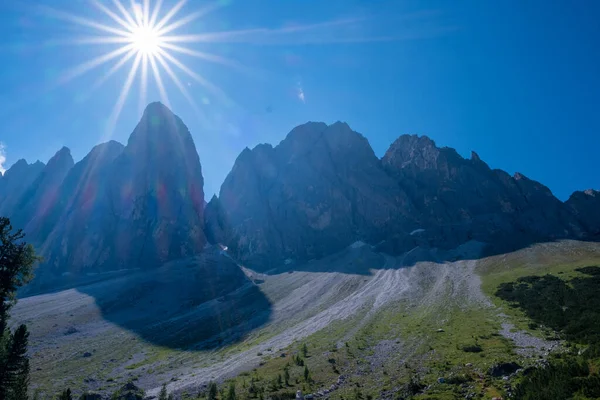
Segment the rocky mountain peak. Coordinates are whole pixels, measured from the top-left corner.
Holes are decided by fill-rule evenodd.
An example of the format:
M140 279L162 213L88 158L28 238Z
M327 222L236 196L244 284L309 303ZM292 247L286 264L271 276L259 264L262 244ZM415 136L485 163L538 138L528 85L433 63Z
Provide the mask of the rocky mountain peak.
M440 154L440 149L436 147L435 142L426 136L410 135L402 135L393 143L387 151L382 159L384 164L395 169L402 169L408 167L412 167L420 169L433 169L437 168L437 161Z
M56 152L54 156L48 161L47 167L50 169L64 167L69 166L69 167L74 165L74 161L72 157L71 152L69 148L63 146L60 150Z

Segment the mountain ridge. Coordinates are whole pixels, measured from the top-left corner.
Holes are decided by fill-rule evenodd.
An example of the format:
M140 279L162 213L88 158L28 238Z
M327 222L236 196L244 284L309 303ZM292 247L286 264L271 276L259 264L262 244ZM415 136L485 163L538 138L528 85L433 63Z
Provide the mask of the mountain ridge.
M559 201L546 186L519 173L511 175L499 169L492 169L473 151L468 159L449 147L439 147L428 136L400 135L382 156L378 158L366 138L343 122L310 122L294 127L278 145L259 144L240 153L216 195L207 204L204 197L202 167L193 138L182 120L160 102L149 103L125 145L112 141L95 146L81 161L74 163L68 149L63 147L48 164L17 162L0 179L0 210L24 228L47 260L38 273L60 279L63 275L131 268L153 268L174 259L201 254L207 243L224 245L241 262L265 271L290 260L308 260L326 256L362 240L394 255L417 247L450 248L472 240L513 248L536 242L568 238L597 240L600 235L599 197L596 191L575 192L568 201Z

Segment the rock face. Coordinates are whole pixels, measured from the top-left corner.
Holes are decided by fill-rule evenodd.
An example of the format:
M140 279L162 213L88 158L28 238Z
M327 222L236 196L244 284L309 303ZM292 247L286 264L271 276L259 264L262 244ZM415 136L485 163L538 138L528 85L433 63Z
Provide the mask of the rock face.
M11 213L23 194L32 184L43 170L45 165L39 161L29 165L24 159L20 159L0 177L0 214L5 215Z
M566 203L586 230L587 234L591 237L600 237L600 192L592 189L584 191L578 191L572 194Z
M153 103L148 106L125 146L113 141L96 146L84 159L74 165L68 149L64 148L55 155L24 192L15 206L7 213L15 226L24 227L29 239L37 246L46 262L37 271L38 281L58 279L66 273L77 274L135 268L150 268L158 266L169 260L191 256L202 251L206 243L204 232L204 201L202 169L192 137L181 119L160 103ZM13 175L12 169L24 167L17 165L7 172L7 179ZM3 176L3 188L8 187Z
M40 226L51 224L55 217L52 212L60 202L60 187L64 179L74 164L69 148L64 147L54 155L36 178L23 193L12 210L11 215L11 221L14 226L21 227L27 232L35 236L36 233Z
M582 227L567 207L551 194L548 188L518 173L513 177L500 170L492 170L473 152L470 159L464 159L453 149L436 147L434 142L426 137L404 135L397 139L383 157L382 162L385 169L406 191L416 207L423 225L427 227L435 245L445 244L453 246L472 239L490 242L497 240L530 240L549 239L578 236L582 231Z
M600 239L600 194L595 191L577 192L565 203L555 198L547 187L518 173L512 176L503 171L492 169L475 153L467 160L451 148L438 148L430 138L411 135L400 136L379 160L365 138L344 123L327 124L312 122L294 128L278 146L264 144L242 151L221 187L219 197L213 196L209 203L204 201L202 167L192 138L184 123L161 103L151 103L125 146L113 141L99 145L74 166L69 150L63 147L47 164L18 162L0 178L0 211L11 218L15 226L24 228L47 262L36 273L44 280L60 279L67 273L77 275L134 268L154 268L168 261L202 253L207 243L224 245L243 263L264 270L281 265L288 259L309 260L331 254L359 241L375 245L381 250L397 253L420 247L452 248L473 239L507 249L539 241L566 238Z
M518 173L512 176L500 170L493 170L474 152L470 159L464 159L452 148L438 148L432 140L424 136L403 135L394 142L381 160L377 159L365 138L341 122L330 126L320 123L308 123L294 129L278 146L262 145L243 151L222 186L219 199L230 227L229 246L243 261L258 267L266 268L287 258L310 259L332 253L358 240L379 245L380 249L396 253L407 251L417 246L451 248L471 240L493 243L496 250L505 250L537 241L589 237L600 224L600 211L597 193L577 194L566 204L555 198L547 187Z
M225 211L222 206L220 201L216 195L214 195L206 206L204 212L204 228L208 242L212 244L224 244L229 242L231 238L231 229Z
M287 258L309 259L336 252L359 238L371 241L381 240L394 229L410 231L413 207L406 195L381 167L380 162L364 137L350 129L346 124L339 122L329 126L323 123L308 123L294 129L278 146L260 145L251 150L245 149L239 156L221 188L219 198L232 230L230 246L240 259L255 266L267 267Z

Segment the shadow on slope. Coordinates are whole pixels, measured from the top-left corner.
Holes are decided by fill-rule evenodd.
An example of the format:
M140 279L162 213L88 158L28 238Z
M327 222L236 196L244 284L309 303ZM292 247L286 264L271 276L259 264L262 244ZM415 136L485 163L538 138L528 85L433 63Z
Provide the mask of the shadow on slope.
M410 236L394 237L374 245L367 244L359 241L336 253L317 259L306 261L287 260L277 267L263 272L268 275L297 271L314 272L334 272L358 275L371 275L373 270L388 269L394 269L413 266L420 262L446 263L461 260L477 260L487 257L505 254L532 247L538 244L551 243L573 240L594 243L600 242L600 236L584 238L567 238L546 239L516 234L511 237L496 237L490 238L488 243L465 237L463 242L453 241L441 241L429 232L423 231L418 235ZM386 262L385 255L394 256L395 263Z
M77 288L80 292L93 296L105 319L133 332L152 344L178 349L199 350L214 348L228 342L241 340L251 331L267 322L271 314L271 304L258 287L248 280L239 267L229 258L215 252L209 252L193 258L171 262L158 269L140 272Z

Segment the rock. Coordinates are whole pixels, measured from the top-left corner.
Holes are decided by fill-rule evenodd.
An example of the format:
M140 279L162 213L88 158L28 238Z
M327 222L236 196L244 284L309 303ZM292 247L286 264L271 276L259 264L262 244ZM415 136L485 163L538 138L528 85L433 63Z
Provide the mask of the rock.
M111 398L111 400L143 400L145 395L143 390L138 387L131 382L129 382L115 392Z
M83 355L84 358L88 358L92 356L92 353L88 352L84 352Z
M437 329L437 332L439 333L446 332L442 329L441 328Z
M12 215L15 207L21 199L23 194L39 176L45 167L45 165L39 161L29 165L26 160L20 159L7 170L5 172L3 176L0 176L0 215Z
M64 333L64 335L70 335L78 332L78 330L74 327L72 326L68 328Z
M510 375L514 373L518 370L522 368L520 365L514 362L510 362L508 363L502 363L492 366L489 371L489 374L494 377L504 377Z
M582 225L584 225L590 237L595 237L600 236L600 213L597 211L600 210L600 192L595 190L588 190L584 191L578 191L572 194L565 204L570 208Z
M445 378L441 377L440 376L437 380L438 383L442 384L446 382Z
M202 169L192 137L184 123L161 103L151 103L145 110L141 120L132 133L126 146L113 141L96 146L85 158L73 166L68 149L61 150L48 164L32 186L35 190L23 209L33 216L27 230L28 236L36 239L32 242L39 244L46 262L37 269L36 278L28 290L36 290L36 283L50 286L52 281L62 284L68 283L61 274L67 269L73 282L86 273L139 267L154 268L174 259L191 256L203 251L206 241L204 230L204 198ZM44 213L45 219L35 219Z
M404 220L412 219L412 206L396 182L387 175L366 139L341 122L330 125L312 122L294 128L278 146L262 145L242 151L220 189L219 200L227 215L228 224L232 227L232 239L228 245L244 263L264 269L283 264L286 259L305 260L322 257L340 250L359 240L377 242L384 238L389 230L401 226Z
M80 400L103 400L102 395L101 395L97 393L85 392L87 393L83 393L79 399Z

